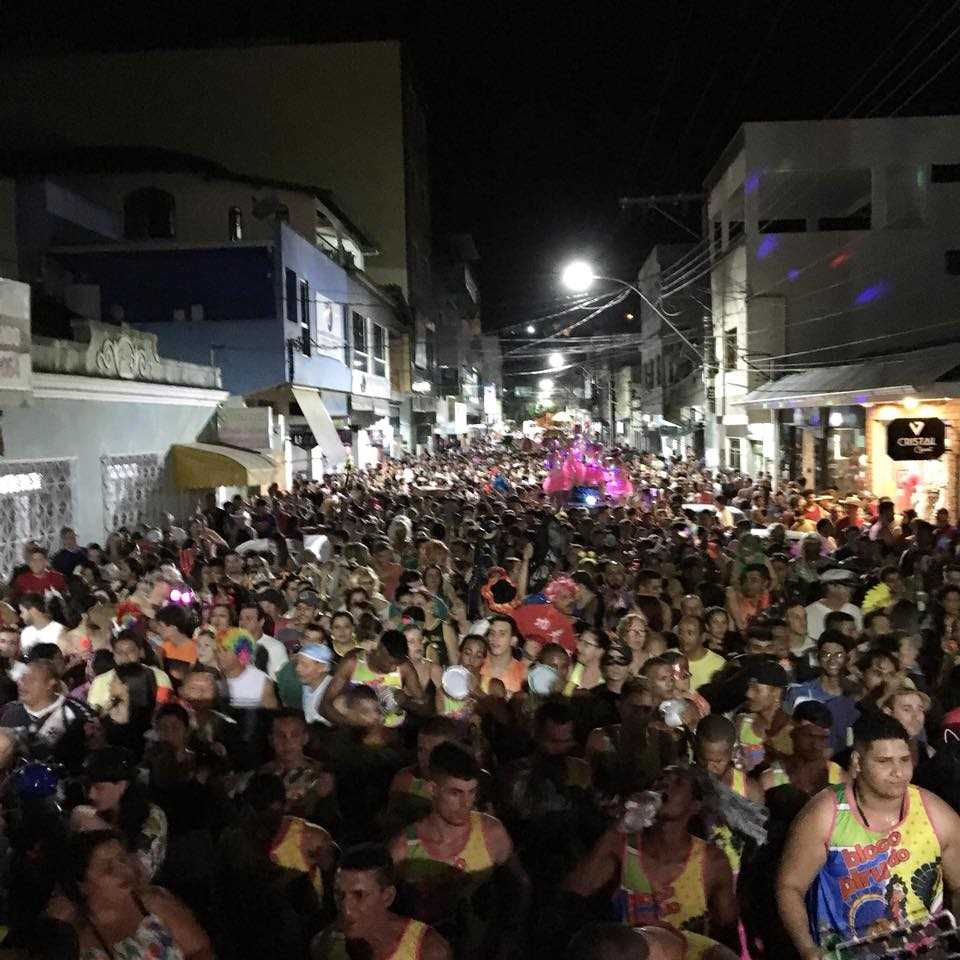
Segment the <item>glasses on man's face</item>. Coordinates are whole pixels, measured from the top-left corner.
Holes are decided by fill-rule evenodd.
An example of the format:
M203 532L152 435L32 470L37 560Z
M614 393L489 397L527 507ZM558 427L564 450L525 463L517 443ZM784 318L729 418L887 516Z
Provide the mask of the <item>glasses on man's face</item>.
M830 652L822 652L820 655L820 659L825 660L843 660L846 656L846 651L832 651Z

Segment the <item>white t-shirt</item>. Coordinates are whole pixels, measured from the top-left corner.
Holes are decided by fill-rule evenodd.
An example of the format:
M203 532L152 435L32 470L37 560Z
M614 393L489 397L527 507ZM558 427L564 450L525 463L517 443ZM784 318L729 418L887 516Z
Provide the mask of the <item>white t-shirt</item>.
M254 708L261 705L264 688L269 679L266 674L249 663L240 674L233 678L227 678L230 705L239 708Z
M39 643L58 643L59 639L65 628L62 624L51 620L45 627L39 629L31 625L24 628L21 633L21 648L23 655L28 654L31 649Z
M815 642L819 639L825 628L825 620L828 614L834 611L822 601L816 601L806 607L807 623L807 635L809 639ZM862 612L860 608L851 603L847 603L841 608L840 612L847 613L855 618L858 633L862 628Z
M333 677L332 673L328 674L315 689L305 685L303 687L303 710L305 719L308 724L318 722L327 726L331 726L330 722L320 713L319 708L324 694Z
M263 647L268 653L267 672L272 680L276 680L277 673L288 661L288 655L282 642L266 634L262 634L260 638L256 641L256 646Z

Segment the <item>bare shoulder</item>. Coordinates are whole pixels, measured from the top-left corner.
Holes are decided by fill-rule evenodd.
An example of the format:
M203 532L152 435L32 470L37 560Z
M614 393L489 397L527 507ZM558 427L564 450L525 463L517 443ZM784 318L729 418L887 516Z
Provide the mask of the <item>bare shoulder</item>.
M795 836L802 834L805 840L812 840L818 837L825 839L829 836L836 816L837 806L836 795L832 789L826 788L813 796L803 807L791 826L791 834Z
M502 863L512 855L513 847L512 841L506 829L498 818L485 813L477 812L488 847L497 863Z
M453 955L450 947L447 941L435 930L429 926L422 942L420 956L421 960L452 960Z
M945 841L955 842L960 840L960 817L954 809L942 799L935 794L923 788L918 787L917 789L928 817L941 843Z

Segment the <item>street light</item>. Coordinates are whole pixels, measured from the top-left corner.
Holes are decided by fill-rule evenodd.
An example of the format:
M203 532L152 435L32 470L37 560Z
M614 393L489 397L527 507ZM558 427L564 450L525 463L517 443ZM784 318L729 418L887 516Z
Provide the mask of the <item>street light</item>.
M565 362L563 355L557 352L549 353L548 362L549 366L554 369L558 369L564 366Z
M526 328L526 332L531 335L535 333L536 329L534 325L532 324L528 324Z
M576 292L585 292L597 280L621 285L639 296L703 362L705 356L670 319L666 314L647 298L645 294L633 284L618 278L597 275L586 261L578 260L568 264L561 272L561 282L570 290Z
M554 381L550 378L544 378L538 381L538 386L541 393L548 394L552 393L554 388Z
M579 260L569 263L563 270L561 276L562 283L573 292L585 292L597 277L595 277L591 266L585 261Z

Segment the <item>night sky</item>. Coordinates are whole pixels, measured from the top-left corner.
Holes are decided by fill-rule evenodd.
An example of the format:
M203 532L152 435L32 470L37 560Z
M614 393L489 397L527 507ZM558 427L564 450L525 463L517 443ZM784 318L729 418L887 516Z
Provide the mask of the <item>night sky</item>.
M15 46L120 49L259 41L402 38L412 43L430 126L435 230L473 233L480 250L484 324L493 329L553 311L558 295L555 267L574 253L592 256L608 272L632 278L652 243L684 240L684 231L659 214L620 214L618 197L700 190L702 179L742 121L885 115L902 106L902 113L954 113L960 111L960 3L949 0L720 0L705 2L531 4L444 2L382 4L285 0L260 5L244 0L131 3L78 0L70 4L6 4L4 42ZM699 213L696 204L671 211L696 231Z

